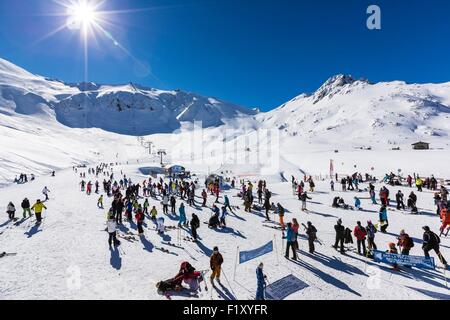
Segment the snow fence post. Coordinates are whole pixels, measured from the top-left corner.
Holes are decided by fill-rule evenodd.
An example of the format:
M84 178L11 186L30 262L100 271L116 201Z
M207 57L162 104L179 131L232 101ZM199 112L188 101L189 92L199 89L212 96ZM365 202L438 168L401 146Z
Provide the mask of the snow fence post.
M239 246L237 246L236 253L236 257L235 261L234 270L233 281L235 281L236 275L237 264L238 260L239 250Z

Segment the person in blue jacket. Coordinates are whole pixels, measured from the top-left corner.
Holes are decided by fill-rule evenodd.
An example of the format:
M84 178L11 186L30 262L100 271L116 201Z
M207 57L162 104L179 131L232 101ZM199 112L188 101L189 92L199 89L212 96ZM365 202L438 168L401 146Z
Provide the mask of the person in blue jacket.
M233 212L232 207L231 209L230 201L227 195L225 195L224 200L224 204L226 209L229 209L230 212Z
M362 209L361 206L361 202L359 198L355 196L354 199L354 203L355 207L357 210L361 210Z
M388 221L387 210L385 205L383 205L380 207L379 214L379 219L381 227L381 232L386 233L386 230L388 226Z
M264 291L266 283L267 276L263 274L263 263L260 263L256 270L257 281L257 285L256 300L265 300L264 293Z
M187 226L187 221L186 216L184 203L181 203L180 207L179 208L179 221L178 226L181 227L182 225Z

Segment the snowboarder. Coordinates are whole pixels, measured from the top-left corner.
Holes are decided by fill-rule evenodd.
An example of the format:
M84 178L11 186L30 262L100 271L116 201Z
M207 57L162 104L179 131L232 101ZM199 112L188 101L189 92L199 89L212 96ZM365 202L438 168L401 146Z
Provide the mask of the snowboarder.
M217 279L217 281L220 285L221 266L224 260L217 246L213 248L213 252L210 258L210 265L212 272L210 279L210 280L214 287L214 279Z

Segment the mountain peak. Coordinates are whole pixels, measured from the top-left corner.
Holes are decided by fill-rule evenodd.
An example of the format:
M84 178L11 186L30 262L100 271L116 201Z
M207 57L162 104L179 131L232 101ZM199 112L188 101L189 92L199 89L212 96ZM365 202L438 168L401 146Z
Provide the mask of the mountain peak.
M351 75L342 74L338 74L331 77L315 92L314 97L314 103L318 102L322 99L327 96L331 97L335 94L339 92L344 86L348 85L352 85L355 83L369 83L369 81L365 79L361 79L357 80Z

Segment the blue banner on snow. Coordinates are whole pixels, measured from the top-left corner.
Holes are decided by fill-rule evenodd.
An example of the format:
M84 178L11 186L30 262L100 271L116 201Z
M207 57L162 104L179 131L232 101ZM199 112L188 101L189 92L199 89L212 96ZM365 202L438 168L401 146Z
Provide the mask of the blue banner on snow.
M270 241L270 242L263 246L259 248L253 250L247 251L243 251L239 252L239 263L241 264L273 251L273 241Z
M374 260L377 262L381 262L389 264L407 265L419 268L428 269L435 269L435 265L434 258L430 257L418 256L414 256L395 254L374 250Z
M267 299L274 300L282 300L288 296L307 287L309 285L302 281L293 275L289 275L273 283L266 287L265 295Z

